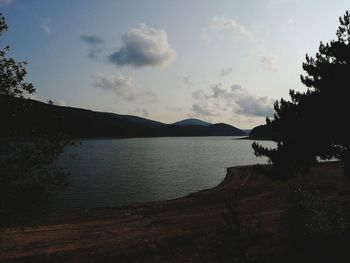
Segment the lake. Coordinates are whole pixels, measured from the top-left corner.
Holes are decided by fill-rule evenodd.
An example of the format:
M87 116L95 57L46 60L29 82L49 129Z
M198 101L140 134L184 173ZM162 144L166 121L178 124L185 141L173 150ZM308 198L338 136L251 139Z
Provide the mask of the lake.
M252 141L248 140L239 140L235 137L164 137L160 138L103 139L93 140L83 140L81 145L77 147L68 147L57 161L56 165L71 173L68 177L69 187L57 196L57 210L69 210L85 208L114 206L146 201L165 200L184 196L197 191L216 186L223 180L226 174L226 168L235 166L267 163L267 158L256 158L251 147ZM273 142L262 141L263 146L275 147Z

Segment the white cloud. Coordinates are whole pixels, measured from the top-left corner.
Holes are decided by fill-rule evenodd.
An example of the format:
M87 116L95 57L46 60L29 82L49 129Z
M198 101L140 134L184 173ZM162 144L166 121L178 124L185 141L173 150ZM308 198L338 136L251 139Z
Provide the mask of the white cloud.
M122 36L122 46L115 52L108 57L110 62L118 66L129 65L137 67L151 66L152 67L159 67L168 65L174 58L176 54L168 42L167 33L161 29L156 29L143 24L139 24L138 27L132 29Z
M265 69L269 71L273 71L274 72L279 70L280 68L277 58L274 56L262 56L260 62L261 62L261 66Z
M253 117L264 117L273 115L273 108L274 100L270 98L257 96L250 93L239 85L233 85L229 88L224 88L222 84L220 83L211 86L211 92L208 94L200 90L196 91L192 95L195 101L191 110L193 116L203 117L208 116L220 116L230 114L234 115L235 114Z
M133 78L129 76L125 76L120 73L108 75L103 73L99 73L95 75L94 82L95 87L114 92L117 97L124 99L128 101L134 101L140 99L147 98L150 102L154 102L156 100L156 96L152 92L144 91L138 88L136 82Z
M226 16L214 16L211 21L210 25L210 29L218 31L228 30L234 34L235 35L237 35L241 37L250 38L252 37L252 33L244 26L234 19L225 17Z

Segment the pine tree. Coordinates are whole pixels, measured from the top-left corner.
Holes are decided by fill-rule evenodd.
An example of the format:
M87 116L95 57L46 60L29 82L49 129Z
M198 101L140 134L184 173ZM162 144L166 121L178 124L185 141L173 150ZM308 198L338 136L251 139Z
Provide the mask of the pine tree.
M308 90L304 92L290 91L290 102L282 99L274 104L275 112L273 119L267 119L266 124L278 135L272 139L277 142L277 149L267 149L256 143L252 144L257 156L267 156L276 168L280 169L287 178L296 172L306 170L319 159L339 158L343 161L346 174L350 177L350 133L348 117L349 108L348 103L350 63L350 14L348 10L344 16L339 19L340 25L337 31L337 39L325 44L321 42L318 51L314 57L306 55L306 60L302 67L307 74L301 76L301 80Z

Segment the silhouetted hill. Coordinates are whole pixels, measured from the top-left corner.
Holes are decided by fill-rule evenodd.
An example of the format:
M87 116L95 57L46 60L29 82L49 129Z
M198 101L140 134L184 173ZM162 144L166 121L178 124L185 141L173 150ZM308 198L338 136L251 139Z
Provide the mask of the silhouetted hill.
M148 119L136 116L128 115L117 115L119 116L126 119L130 120L138 124L153 128L156 127L161 127L159 126L166 125L164 123ZM117 114L110 113L109 114L115 115Z
M33 130L48 131L63 131L68 133L75 137L81 138L114 137L153 137L176 136L245 136L244 132L237 128L227 124L198 125L182 126L171 124L167 124L135 116L114 114L114 113L97 112L89 110L77 108L52 105L30 99L22 100L15 98L4 96L0 96L0 116L1 122L0 137L24 136L31 133Z
M250 139L261 140L272 140L272 139L277 137L278 135L270 128L265 125L261 125L254 128L250 131L249 136Z
M79 137L132 137L143 136L147 133L147 129L140 130L141 125L117 114L105 113L70 107L65 107L47 104L33 100L27 100L23 101L15 98L0 96L0 116L2 123L0 131L0 136L20 136L28 134L33 130L46 130L59 129L68 132L74 136Z
M207 126L211 125L211 123L203 121L198 119L192 118L188 119L186 119L173 123L174 125L183 126Z

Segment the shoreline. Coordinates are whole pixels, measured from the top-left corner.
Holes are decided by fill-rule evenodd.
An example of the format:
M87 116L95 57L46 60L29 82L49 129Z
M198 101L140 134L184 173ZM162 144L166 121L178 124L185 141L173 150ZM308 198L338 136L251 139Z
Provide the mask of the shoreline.
M34 228L26 227L22 230L14 229L7 229L0 231L0 235L6 242L1 243L0 259L7 262L16 261L46 262L55 261L75 262L79 261L90 262L116 261L121 262L218 262L218 247L221 243L223 232L227 223L224 218L227 213L226 201L236 192L239 196L237 210L241 222L253 222L260 221L267 235L248 251L256 257L274 254L283 254L288 248L288 244L285 240L286 236L286 229L282 226L285 206L283 195L290 187L290 182L275 180L265 175L270 165L250 165L227 168L227 174L221 183L214 187L196 192L180 198L162 201L142 203L137 203L125 206L89 209L73 215L67 215L50 219L49 223ZM337 163L322 163L312 168L313 175L332 176L339 176L345 186L346 179L342 174L343 167Z
M237 140L243 140L258 141L274 141L270 138L257 138L246 136L247 137L239 138L234 139Z
M233 171L237 169L253 169L258 166L259 167L267 167L271 164L259 164L257 165L248 165L234 166L226 168L226 174L222 180L215 186L210 188L207 188L190 193L186 195L175 198L169 199L152 201L140 202L135 202L123 205L108 206L85 208L79 208L69 211L58 211L50 216L48 224L68 221L73 219L76 220L88 220L92 218L95 218L106 212L107 213L113 213L110 215L127 212L138 211L143 211L148 208L154 205L161 205L169 203L178 202L182 202L194 196L205 194L208 192L216 191L220 191L221 188L230 187L230 185L235 178L232 178ZM237 182L237 183L239 187L239 183Z

